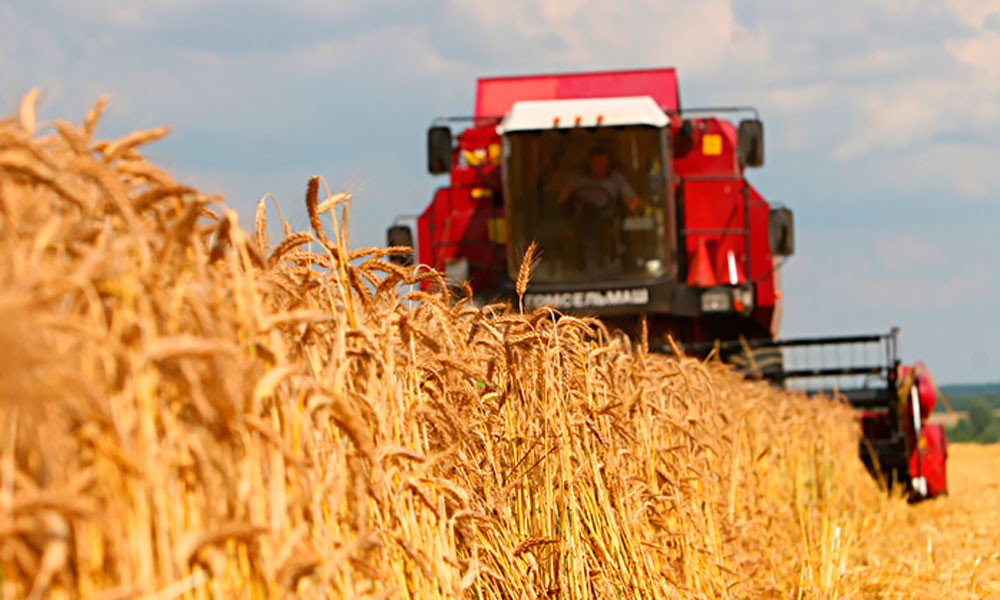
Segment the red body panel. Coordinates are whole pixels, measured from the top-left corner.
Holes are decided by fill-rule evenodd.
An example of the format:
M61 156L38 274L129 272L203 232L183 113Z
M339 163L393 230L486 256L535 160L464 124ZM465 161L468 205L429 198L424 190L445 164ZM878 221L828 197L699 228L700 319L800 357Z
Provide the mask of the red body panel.
M451 175L452 186L462 187L467 186L486 187L499 190L501 185L500 176L500 150L501 139L493 125L468 128L458 136L457 150L454 154Z
M715 118L691 120L691 130L689 135L677 135L674 148L674 169L681 178L698 178L721 177L737 178L743 175L737 159L736 148L736 132L731 123ZM716 147L712 145L717 141L721 144ZM677 123L678 128L683 125ZM717 140L711 138L716 135Z
M901 379L905 378L912 372L914 376L914 385L916 385L920 404L920 412L923 420L927 419L933 411L936 405L936 390L929 370L922 361L918 361L911 366L905 366L901 367L900 375Z
M926 482L926 497L931 498L948 492L946 467L947 453L947 442L943 425L937 424L926 424L923 429L920 441L910 457L910 469L911 477L923 477Z
M947 442L944 429L941 425L926 423L936 405L936 390L929 370L922 361L911 365L901 366L899 370L900 381L905 381L912 376L912 385L916 390L921 426L918 434L913 425L913 396L909 396L905 404L908 417L905 429L910 449L909 466L911 478L923 478L926 486L925 497L932 498L947 491L946 463L947 455Z
M693 233L686 235L683 250L689 265L693 262L699 240L704 243L718 282L729 283L728 253L732 251L738 265L740 284L748 279L755 285L755 306L752 317L763 329L775 335L777 328L772 323L776 301L776 282L774 276L774 260L769 247L767 232L770 206L757 190L745 180L736 155L736 130L729 122L714 118L692 120L689 135L675 133L673 165L678 181L684 216L683 227ZM747 250L746 235L750 236L749 274L747 272ZM749 220L744 209L749 204ZM674 128L680 130L682 124L676 123ZM715 233L694 233L707 230Z
M768 231L770 206L752 185L748 184L750 195L750 230L755 233L751 237L751 267L750 278L756 285L756 298L757 306L762 309L772 309L777 301L778 284L775 279L775 259L771 253L767 231Z
M699 243L705 243L710 263L713 267L716 281L726 284L741 284L746 282L747 236L747 227L743 184L742 180L704 181L695 180L682 183L682 195L684 206L685 251L690 261L694 256ZM730 279L728 256L731 252L734 257L736 282ZM751 255L751 265L757 261Z
M468 260L470 285L477 289L489 289L497 286L504 261L505 246L496 243L496 223L502 219L502 209L495 206L493 196L487 192L477 198L473 197L473 190L482 192L483 188L439 188L432 202L418 220L418 236L431 242L419 245L419 262L444 272L449 261L460 257Z
M666 112L679 110L679 93L676 73L673 68L659 69L573 74L547 75L519 77L482 78L478 80L475 109L475 117L500 117L507 113L516 100L546 100L637 96L651 96Z
M500 138L493 125L468 128L459 135L451 171L451 187L438 188L431 203L417 220L418 240L418 261L443 272L452 259L463 258L469 262L469 283L479 289L494 289L498 284L505 260L506 247L504 238L502 197L500 175Z

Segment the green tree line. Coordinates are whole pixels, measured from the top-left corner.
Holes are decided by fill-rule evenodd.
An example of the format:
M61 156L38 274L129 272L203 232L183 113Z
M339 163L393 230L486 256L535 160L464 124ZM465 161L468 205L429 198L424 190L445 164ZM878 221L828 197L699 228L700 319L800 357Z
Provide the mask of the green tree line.
M972 442L988 444L1000 442L1000 418L996 413L996 404L984 395L972 401L968 407L967 416L962 418L956 425L946 431L949 442Z
M990 384L960 384L940 385L939 390L939 396L936 408L936 412L947 412L951 409L960 412L967 412L974 401L985 398L996 408L1000 408L1000 383L992 383Z

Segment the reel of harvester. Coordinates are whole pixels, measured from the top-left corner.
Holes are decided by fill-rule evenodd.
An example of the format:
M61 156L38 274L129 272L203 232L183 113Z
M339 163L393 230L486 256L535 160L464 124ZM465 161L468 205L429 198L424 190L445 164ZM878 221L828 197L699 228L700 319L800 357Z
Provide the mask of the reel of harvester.
M776 340L734 340L684 346L682 350L691 355L706 356L714 349L718 356L750 379L766 380L775 385L846 401L858 411L862 434L859 444L859 453L868 470L890 489L904 485L911 501L919 501L947 493L946 461L947 457L947 442L943 426L927 422L936 402L936 391L929 369L921 362L904 366L898 358L898 329L894 328L886 334L880 334Z

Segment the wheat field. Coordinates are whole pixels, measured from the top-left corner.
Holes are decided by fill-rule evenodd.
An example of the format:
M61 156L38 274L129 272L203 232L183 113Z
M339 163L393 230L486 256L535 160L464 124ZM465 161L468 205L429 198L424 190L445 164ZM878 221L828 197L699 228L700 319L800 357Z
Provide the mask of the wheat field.
M928 573L878 544L914 515L902 499L884 495L856 458L858 428L849 407L744 382L717 363L659 356L589 320L501 305L478 307L446 293L440 273L390 264L385 248L352 249L348 240L350 196L331 193L318 177L307 182L305 196L311 228L293 232L272 199L261 200L253 227L245 230L222 200L186 186L145 159L139 149L168 133L160 128L105 141L96 136L103 100L78 124L36 121L34 91L0 129L0 598L783 598L918 597L949 584L954 597L976 597L992 590L989 576L968 580L962 560Z

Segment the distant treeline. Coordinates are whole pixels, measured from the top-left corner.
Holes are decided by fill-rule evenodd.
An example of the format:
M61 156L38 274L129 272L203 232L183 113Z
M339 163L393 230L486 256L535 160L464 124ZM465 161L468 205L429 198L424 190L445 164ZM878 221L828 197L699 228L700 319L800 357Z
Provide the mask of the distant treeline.
M954 410L960 412L967 412L975 400L983 398L995 409L1000 409L1000 383L991 383L987 384L967 384L945 385L938 387L941 393L951 405ZM939 398L936 408L937 412L947 412L948 408L946 402Z
M967 413L956 425L948 429L947 433L949 441L956 442L1000 443L1000 419L996 412L1000 407L1000 383L996 384L973 384L940 386L940 392L955 411ZM939 399L936 410L943 412L948 409L945 400Z

